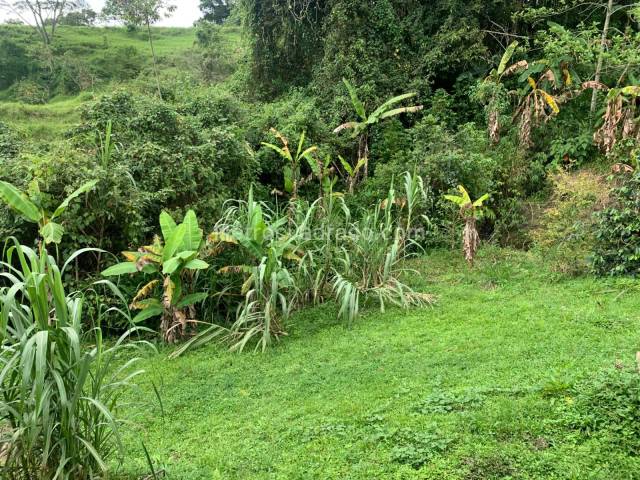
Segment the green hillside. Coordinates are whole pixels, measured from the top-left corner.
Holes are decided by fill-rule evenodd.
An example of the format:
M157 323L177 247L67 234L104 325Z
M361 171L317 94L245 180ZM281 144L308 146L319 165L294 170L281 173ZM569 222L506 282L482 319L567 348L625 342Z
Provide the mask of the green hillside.
M3 61L8 64L0 70L0 100L0 119L35 141L53 140L79 121L79 107L100 93L124 87L143 89L152 87L152 58L146 30L131 30L121 27L81 27L61 26L57 32L53 49L56 56L55 65L57 73L51 74L43 65L41 40L34 30L24 26L0 25L0 68ZM190 77L200 79L203 60L202 51L196 44L196 28L173 28L153 27L152 32L160 73L163 78ZM232 25L219 30L215 41L220 57L224 57L225 68L218 80L229 74L244 55L241 29ZM34 100L29 96L35 88L31 80L23 82L18 73L12 78L12 72L17 72L17 64L28 78L49 80L53 76L51 89L45 92L35 91L47 98L43 106L38 95ZM88 78L80 90L79 85L65 83L64 79L79 72ZM3 57L3 50L15 53L10 59L8 53ZM8 47L18 45L18 51Z

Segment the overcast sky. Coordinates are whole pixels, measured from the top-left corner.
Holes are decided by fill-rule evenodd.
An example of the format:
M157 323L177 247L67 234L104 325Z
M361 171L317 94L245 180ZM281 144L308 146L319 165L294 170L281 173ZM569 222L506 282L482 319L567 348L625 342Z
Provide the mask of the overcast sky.
M185 27L192 26L193 22L202 16L199 9L199 0L173 0L173 4L177 5L177 9L169 19L165 19L158 23L159 26L176 26ZM99 12L104 4L104 0L87 0L87 3L95 10ZM0 21L13 17L13 15L8 14L0 10Z

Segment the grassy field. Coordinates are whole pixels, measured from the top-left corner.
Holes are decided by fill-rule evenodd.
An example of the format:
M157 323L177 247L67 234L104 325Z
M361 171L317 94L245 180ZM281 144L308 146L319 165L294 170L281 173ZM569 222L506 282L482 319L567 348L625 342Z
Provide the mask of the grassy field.
M81 105L104 92L110 92L116 87L137 88L130 82L107 83L98 81L95 87L76 96L56 96L44 105L30 105L14 101L9 88L0 92L0 119L35 143L58 140L69 128L78 123ZM66 52L74 58L94 67L108 70L114 67L109 59L121 48L133 46L143 63L143 69L140 75L141 82L152 82L151 71L151 56L146 32L139 30L131 32L121 27L98 28L94 27L61 27L57 33L55 47L57 52ZM173 76L189 73L197 76L201 58L194 54L196 28L173 28L153 27L153 34L160 72L164 83L170 87ZM220 45L228 62L237 62L245 54L240 27L226 26L221 30ZM39 40L34 31L26 27L1 25L0 38L4 35L21 45L36 51L39 47Z
M140 428L126 431L125 446L130 458L116 478L137 478L148 472L141 444L144 440L157 467L174 479L453 479L536 478L615 479L640 478L640 460L604 431L582 432L568 425L583 386L603 371L617 372L613 364L634 365L634 353L639 350L637 284L634 280L557 279L538 261L522 253L487 249L483 253L477 269L470 272L455 253L438 253L416 261L420 289L438 295L438 304L432 308L407 311L368 312L349 330L337 320L333 305L302 311L293 319L288 338L267 354L230 354L213 345L170 361L164 351L143 362L161 393L162 407L158 406L148 380L132 398L123 414Z
M18 131L31 141L38 142L59 139L73 125L78 123L80 119L80 108L83 102L93 99L94 95L87 92L75 97L58 97L44 105L30 105L17 102L0 102L0 120L6 123Z

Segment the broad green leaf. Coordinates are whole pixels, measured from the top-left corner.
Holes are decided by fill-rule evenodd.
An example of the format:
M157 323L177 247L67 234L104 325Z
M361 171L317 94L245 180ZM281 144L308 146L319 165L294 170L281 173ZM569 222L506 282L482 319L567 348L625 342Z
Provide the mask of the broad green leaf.
M304 157L308 165L313 173L313 175L317 177L321 175L322 171L319 164L318 163L314 158L309 156L309 157L306 156Z
M454 203L459 206L461 206L465 203L463 198L459 196L449 195L444 195L444 198Z
M303 131L300 137L296 154L296 158L300 158L301 156L301 152L304 146L305 139L306 135L306 132Z
M208 293L195 293L184 296L176 305L176 308L181 309L195 304L203 301L208 298Z
M60 224L53 222L49 222L40 228L39 232L46 244L52 244L50 243L58 244L61 242L64 234L64 228Z
M185 226L185 231L184 240L181 248L185 250L198 251L202 242L203 236L203 231L199 227L197 218L195 213L193 210L189 210L185 216L183 223Z
M291 194L293 192L294 186L293 171L290 166L286 165L283 169L284 179L284 189L287 193Z
M338 157L340 161L342 166L351 178L352 175L353 177L353 169L349 163L341 156L339 155Z
M299 153L298 158L303 158L312 159L311 154L312 153L318 150L318 147L316 146L312 146L305 150L301 155Z
M474 207L480 207L482 206L484 202L488 200L490 196L489 194L484 194L484 195L477 199L473 204Z
M372 113L367 120L368 124L375 123L378 119L385 118L381 115L388 111L391 106L418 95L414 92L393 97L385 102Z
M41 214L38 208L25 194L21 192L14 186L8 182L0 181L0 196L9 206L23 215L31 221L37 223L41 220Z
M184 268L192 270L204 270L208 268L209 268L209 264L206 262L202 260L198 259L194 259L187 262L184 266Z
M293 160L290 153L279 147L270 143L262 142L262 145L275 151L276 152L285 159L290 161L294 161Z
M97 180L93 180L88 182L84 184L67 197L58 207L55 211L51 218L54 219L60 216L68 207L71 201L72 201L81 195L87 192L92 189L96 186L98 182Z
M182 260L178 257L173 257L164 262L163 263L163 274L166 275L170 275L174 273L180 266L182 262Z
M419 106L403 107L391 110L384 113L380 116L380 119L384 119L392 117L404 113L414 113L419 111L423 109L423 106Z
M465 204L469 204L472 203L471 200L470 196L468 192L463 185L460 185L459 184L458 189L460 192L462 197Z
M163 307L159 306L151 306L143 310L135 316L132 320L133 323L136 324L140 323L150 318L157 316L162 315L163 311Z
M177 227L176 223L169 213L165 211L162 211L159 220L162 233L163 237L166 242L171 238L174 232Z
M137 273L138 271L135 263L131 262L123 262L106 269L102 272L102 276L108 277L113 276L117 276L127 274Z
M502 75L506 69L507 65L510 61L515 51L519 44L519 41L513 41L507 48L504 53L502 57L497 71L498 75Z
M177 226L172 235L166 242L163 250L163 254L162 258L163 262L165 262L173 257L183 243L186 233L186 225L183 223Z
M354 175L358 173L361 168L366 164L366 158L363 158L359 160L354 170Z
M357 115L365 122L367 118L366 113L364 106L358 97L356 90L352 84L345 78L343 78L343 82L345 85L351 98L352 104Z

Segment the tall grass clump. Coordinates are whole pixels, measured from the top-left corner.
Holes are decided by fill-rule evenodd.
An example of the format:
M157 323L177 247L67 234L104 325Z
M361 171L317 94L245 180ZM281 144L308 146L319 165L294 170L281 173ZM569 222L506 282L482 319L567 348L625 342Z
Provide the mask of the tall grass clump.
M83 296L78 294L67 295L62 280L65 268L60 269L43 248L38 252L13 240L6 247L0 271L0 461L3 478L38 480L68 479L79 480L101 477L108 471L108 463L113 457L123 453L119 435L119 422L116 417L118 400L122 392L141 372L133 369L137 359L119 360L122 349L142 347L141 342L127 342L132 332L125 334L110 346L106 345L99 328L83 331Z

